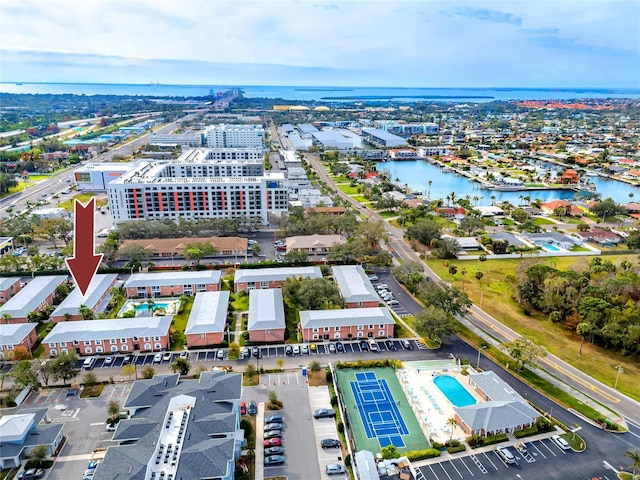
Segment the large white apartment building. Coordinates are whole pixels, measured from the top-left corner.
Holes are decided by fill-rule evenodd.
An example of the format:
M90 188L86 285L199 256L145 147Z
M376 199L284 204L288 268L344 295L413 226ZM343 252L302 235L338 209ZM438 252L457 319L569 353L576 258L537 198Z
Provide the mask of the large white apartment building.
M108 184L108 193L110 209L116 223L138 219L219 218L258 217L266 224L268 212L280 213L288 211L288 196L284 173L267 173L262 175L244 176L242 174L257 166L253 161L229 160L199 160L197 153L187 152L194 155L175 160L148 162L139 162L135 169Z
M220 124L207 127L205 131L206 147L219 148L237 147L244 148L264 148L264 128L260 125L226 124Z
M187 151L174 161L171 162L162 176L177 177L235 177L260 176L264 174L264 161L261 149L222 148L201 148Z
M203 133L199 131L195 131L191 132L188 132L176 134L161 134L153 133L149 138L149 145L166 146L173 146L180 145L190 147L201 147L203 144Z

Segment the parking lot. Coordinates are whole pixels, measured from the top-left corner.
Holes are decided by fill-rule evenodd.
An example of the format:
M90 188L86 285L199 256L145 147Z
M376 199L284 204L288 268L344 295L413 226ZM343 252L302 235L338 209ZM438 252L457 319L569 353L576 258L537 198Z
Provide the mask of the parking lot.
M466 456L434 463L419 468L427 479L445 480L468 479L487 476L489 478L524 478L518 474L528 474L527 478L548 478L540 471L568 464L566 455L577 455L573 451L560 449L550 438L527 442L523 442L529 454L527 459L513 447L505 445L498 445L492 449L483 451ZM508 464L497 452L497 447L506 448L514 455L515 459L513 464Z

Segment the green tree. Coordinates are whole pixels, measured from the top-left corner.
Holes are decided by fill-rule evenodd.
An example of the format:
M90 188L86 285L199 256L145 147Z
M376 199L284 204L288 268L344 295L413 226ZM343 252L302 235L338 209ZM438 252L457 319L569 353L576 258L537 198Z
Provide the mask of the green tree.
M453 287L443 282L424 281L418 290L418 298L426 305L432 305L445 311L446 313L455 317L460 316L464 316L471 304L467 294L457 287Z
M144 379L150 379L154 377L155 375L155 370L152 366L148 365L141 372L141 377Z
M437 241L437 248L436 257L443 259L452 259L456 258L460 250L460 246L458 242L455 238L444 238Z
M413 225L409 226L406 230L406 235L408 239L414 239L426 246L430 246L433 239L439 239L442 233L441 227L436 221L427 219L420 219Z
M28 455L29 459L34 468L41 468L45 465L49 455L49 446L41 444L34 447L30 449Z
M323 278L312 279L300 278L287 278L283 286L283 295L285 303L289 306L301 310L315 310L336 308L340 308L344 307L344 299L338 289L336 284Z
M322 369L320 362L316 360L314 360L308 364L308 369L310 372L317 373L321 371Z
M52 376L54 380L62 379L66 385L70 379L74 378L79 374L79 370L74 368L78 360L78 357L74 351L60 354L49 362Z
M130 364L122 366L122 376L126 376L130 379L135 374L136 370L134 365Z
M290 263L295 265L297 264L306 263L308 260L308 253L304 251L292 250L287 251L283 258L286 263Z
M84 375L83 380L83 382L86 387L91 387L97 384L98 383L98 379L95 373L93 372L88 372Z
M603 222L606 217L613 217L620 214L625 215L628 213L626 209L620 205L618 205L611 197L594 204L590 207L590 211L595 215L602 218Z
M640 231L635 231L631 233L630 233L627 239L627 247L632 250L635 250L640 249Z
M437 307L433 305L429 305L414 318L414 328L422 337L437 341L441 340L443 337L452 335L457 330L457 324L454 318L441 308Z
M382 239L388 240L388 236L386 234L386 229L385 224L381 221L372 222L371 221L360 223L357 228L358 235L362 237L371 250L375 250Z
M461 220L459 225L459 229L466 233L470 237L476 230L480 230L484 228L484 224L482 220L479 216L473 215L468 215Z
M21 389L29 387L36 390L41 386L38 378L38 374L32 366L31 362L27 360L22 360L13 369L11 373L14 381L15 386Z
M635 480L637 476L637 473L640 469L640 454L637 450L633 451L631 450L627 450L624 455L632 460L633 463L629 467L632 468L632 479Z
M252 364L254 363L248 363L245 368L244 373L246 376L248 380L252 380L253 378L257 373L256 366Z
M399 456L399 454L396 447L392 444L386 446L381 448L382 457L385 459L397 459Z
M208 242L203 242L201 243L196 243L188 244L185 249L184 254L185 259L189 261L194 261L199 266L201 259L207 256L215 256L216 252L212 244Z
M544 348L536 344L531 340L525 337L520 337L508 343L505 343L503 346L506 351L516 362L516 370L520 370L527 365L533 365L539 357L543 357L547 355L547 353Z
M458 421L453 417L447 419L446 425L449 427L450 427L450 441L451 441L454 431L454 430L458 425Z
M18 183L14 176L12 176L6 173L0 173L0 194L8 193L10 189L16 187Z
M229 349L228 358L232 360L238 358L240 352L240 348L237 342L233 341L229 346Z
M97 251L99 253L103 253L104 255L103 260L107 266L111 267L117 259L119 247L117 236L114 232L110 232L102 245L98 246Z
M118 416L119 412L121 411L121 407L118 401L114 400L110 400L108 404L107 409L108 415L110 419L115 420Z
M581 336L581 341L579 349L579 355L581 356L582 349L586 336L590 334L592 330L592 325L586 322L582 322L577 325L576 329L576 333Z
M118 249L118 256L127 258L129 260L128 265L131 266L138 265L147 260L153 257L153 252L152 252L137 244L131 243L132 244L125 245Z
M83 304L81 304L78 308L78 312L82 317L83 320L90 320L95 319L95 312L90 308Z
M182 375L187 375L192 367L186 358L178 357L171 365L171 369L174 373L178 372Z

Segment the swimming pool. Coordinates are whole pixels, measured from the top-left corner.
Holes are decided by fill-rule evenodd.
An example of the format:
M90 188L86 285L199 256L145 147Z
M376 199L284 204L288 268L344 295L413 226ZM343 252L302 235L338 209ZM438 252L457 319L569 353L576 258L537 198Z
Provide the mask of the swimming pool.
M460 407L471 405L477 403L473 396L458 382L458 380L448 375L441 375L434 378L434 383L438 388L453 405Z
M545 243L540 245L544 250L557 252L558 251L562 251L565 249L562 249L554 245L549 243Z
M180 305L180 300L176 298L168 298L163 299L155 299L150 303L146 300L128 300L121 309L118 315L121 318L126 311L135 310L135 317L142 317L162 314L163 315L174 315L178 313Z

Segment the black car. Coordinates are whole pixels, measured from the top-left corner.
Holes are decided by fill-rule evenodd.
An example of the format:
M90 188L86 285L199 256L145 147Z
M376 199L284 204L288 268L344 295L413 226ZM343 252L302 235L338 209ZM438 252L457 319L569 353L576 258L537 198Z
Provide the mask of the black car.
M257 415L258 410L257 405L255 401L251 401L249 404L248 409L248 411L247 409L249 415Z
M338 341L335 345L338 352L344 352L344 346L342 342Z
M313 416L317 419L322 418L334 418L336 417L336 413L334 409L330 408L321 408L323 409L318 409L313 412Z
M288 355L292 355L293 353L293 347L292 349L291 345L286 345L285 348L285 354Z
M360 347L362 351L367 351L369 350L369 346L366 340L361 340L360 343Z
M132 360L132 356L130 355L126 355L123 360L122 366L131 364Z
M396 349L395 343L391 340L387 340L386 339L385 344L388 350L390 350L395 351Z
M323 439L321 442L321 446L323 449L332 448L340 448L341 444L339 440L335 439Z
M266 440L274 438L281 438L282 436L282 430L271 430L273 431L265 432L264 435L264 439Z
M259 355L259 348L257 347L253 347L252 350L252 354L254 358L260 358Z

